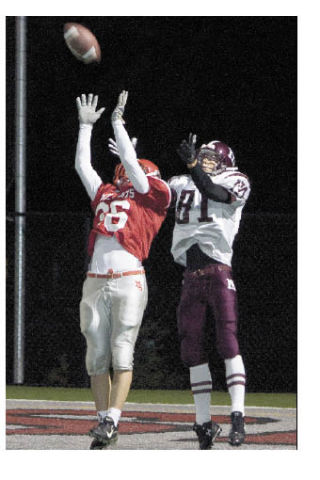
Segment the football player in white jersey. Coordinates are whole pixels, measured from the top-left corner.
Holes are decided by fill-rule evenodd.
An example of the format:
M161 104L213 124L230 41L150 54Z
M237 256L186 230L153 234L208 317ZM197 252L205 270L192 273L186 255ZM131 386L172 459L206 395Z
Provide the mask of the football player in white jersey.
M167 210L171 200L171 193L168 184L162 180L157 166L149 160L137 158L135 150L124 126L123 115L128 93L124 91L119 95L118 103L112 114L111 121L121 162L116 166L113 182L104 184L91 164L91 155L90 142L93 125L100 117L105 108L97 110L98 96L82 95L76 99L79 117L79 133L75 161L75 167L90 198L94 216L88 249L91 259L83 290L80 306L80 322L81 330L86 340L86 366L91 382L91 388L97 412L98 424L88 434L94 438L89 449L103 449L118 439L118 422L131 385L132 377L134 347L147 303L148 291L142 262L148 255L152 241L166 216ZM111 382L109 372L113 366L113 377Z
M198 437L200 449L210 449L221 430L220 426L211 420L210 409L212 379L205 348L207 313L207 306L210 313L209 321L214 322L216 335L216 346L225 363L226 379L227 387L231 397L231 427L229 439L231 445L238 446L243 443L245 436L244 424L245 370L237 339L237 296L231 266L234 239L237 234L242 211L250 192L250 185L247 176L239 172L235 164L235 158L231 148L219 141L213 141L196 149L196 135L190 134L189 141L183 140L177 152L188 167L189 174L173 177L168 181L172 191L176 217L171 250L175 262L186 267L178 311L178 330L181 348L181 360L189 367L191 388L194 398L196 413L196 421L193 428Z

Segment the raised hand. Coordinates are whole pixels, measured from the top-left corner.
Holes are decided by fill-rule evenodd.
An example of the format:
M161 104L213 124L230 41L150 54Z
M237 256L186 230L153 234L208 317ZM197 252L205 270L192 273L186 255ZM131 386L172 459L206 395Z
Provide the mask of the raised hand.
M190 133L189 136L189 141L183 140L177 150L177 152L181 159L188 165L188 164L192 164L195 160L196 152L196 144L197 136L194 134Z
M118 120L119 120L123 123L125 123L123 116L128 96L128 91L123 90L120 94L118 98L118 101L116 107L113 112L111 118L112 123Z
M81 98L77 96L76 102L78 111L79 119L79 124L93 125L101 116L105 109L104 107L103 107L96 111L97 106L98 102L98 95L89 94L88 96L82 93Z

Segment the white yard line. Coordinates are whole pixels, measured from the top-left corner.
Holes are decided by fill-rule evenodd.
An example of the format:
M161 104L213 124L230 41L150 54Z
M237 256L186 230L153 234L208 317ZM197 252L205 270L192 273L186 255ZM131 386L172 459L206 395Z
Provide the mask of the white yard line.
M33 403L41 403L47 405L82 405L89 406L94 408L94 401L71 401L48 400L34 399L35 400L27 399L7 399L6 401L8 406L15 403L26 403L24 404ZM160 403L133 402L132 402L126 402L124 407L152 407L156 408L161 407L190 408L194 408L194 404L182 404ZM288 407L280 407L258 406L246 406L246 410L254 409L261 410L278 410L280 409L283 410L296 412L296 408ZM211 407L218 408L225 408L229 409L231 407L228 405L219 405L215 404Z

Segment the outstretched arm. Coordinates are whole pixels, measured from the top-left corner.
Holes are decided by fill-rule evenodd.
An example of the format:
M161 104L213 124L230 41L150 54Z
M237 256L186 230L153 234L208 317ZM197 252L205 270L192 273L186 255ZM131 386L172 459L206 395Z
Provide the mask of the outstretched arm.
M119 96L117 105L112 114L111 120L118 149L119 156L127 175L133 186L138 192L144 194L148 193L150 187L147 177L139 165L135 149L124 126L123 115L128 95L128 91L122 91Z
M82 94L81 97L77 97L76 101L79 118L79 129L78 140L75 159L75 168L91 200L94 199L97 191L102 182L101 178L93 168L91 164L91 151L90 144L93 125L99 119L105 108L102 108L96 111L98 100L98 96L93 96L93 94L86 95Z
M231 203L231 194L223 187L212 182L207 174L202 169L196 158L196 150L195 146L196 142L196 136L191 133L189 135L189 141L183 140L177 151L180 157L186 164L190 172L192 178L199 191L208 198L218 202L227 203Z

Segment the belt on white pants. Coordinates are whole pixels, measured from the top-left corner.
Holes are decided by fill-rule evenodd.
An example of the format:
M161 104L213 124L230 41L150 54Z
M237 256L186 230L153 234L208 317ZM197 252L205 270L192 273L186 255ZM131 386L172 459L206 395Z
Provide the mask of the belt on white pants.
M93 278L98 278L113 279L134 275L144 274L145 270L144 269L121 272L115 272L114 273L112 269L108 269L108 273L104 274L93 273L89 272L87 274L88 277Z

